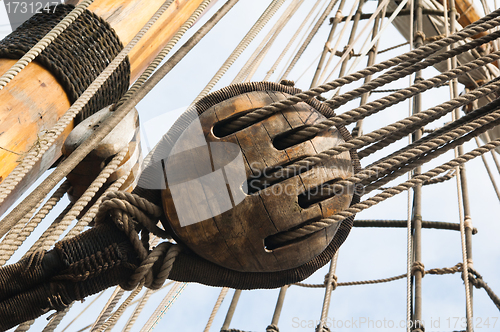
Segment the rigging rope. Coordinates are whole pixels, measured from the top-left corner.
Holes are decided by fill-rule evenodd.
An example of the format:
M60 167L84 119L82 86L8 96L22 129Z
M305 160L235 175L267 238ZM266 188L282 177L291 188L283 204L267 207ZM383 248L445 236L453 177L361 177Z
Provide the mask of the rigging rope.
M423 58L435 52L452 43L496 26L500 23L500 17L496 18L500 13L500 9L477 21L466 28L446 38L431 43L393 58L366 68L354 73L292 96L284 100L278 101L244 115L233 122L233 125L241 124L240 126L258 121L269 116L278 111L294 105L299 102L307 100L318 95L366 77L382 70L395 66L394 72L403 70L419 61ZM325 102L331 107L335 107L334 100ZM462 51L462 45L456 48ZM474 45L474 40L467 45ZM375 80L370 82L372 84Z
M387 96L356 108L339 115L335 116L313 125L308 126L288 136L281 138L284 144L290 146L311 138L323 131L335 125L340 124L345 125L365 118L391 106L392 106L420 93L439 86L443 83L449 80L460 76L465 73L481 67L500 58L500 52L496 52L470 62L451 71L445 72L430 79L420 81L410 87L398 90ZM376 79L364 85L368 85L377 80ZM497 35L500 37L500 33Z
M28 223L24 225L20 222L13 227L0 244L0 266L3 266L24 242L45 217L59 201L67 191L69 189L70 185L68 181L64 181L38 212ZM22 230L18 228L23 227Z
M263 81L268 81L271 76L275 71L278 66L281 62L284 57L291 47L294 42L295 42L297 37L302 31L302 30L322 0L317 0L314 5L309 12L298 28L296 30L294 34L290 39L285 47L264 78Z
M284 2L286 0L273 0L273 2L269 5L265 11L248 32L217 72L206 86L195 99L193 105L209 93L215 85L241 54L256 36L274 15Z
M306 39L295 56L294 57L282 76L281 79L287 79L288 76L312 40L317 33L319 29L335 6L338 0L331 0L318 20Z
M90 137L65 160L56 169L52 174L50 179L45 180L19 205L7 216L3 219L0 225L0 236L3 235L8 227L15 223L24 210L29 210L32 203L38 196L44 197L50 189L56 178L61 179L69 173L101 140L123 119L137 102L141 98L153 88L154 84L152 80L150 85L145 83L131 95L125 95L122 99L123 104L115 110L114 114L107 119ZM119 64L126 56L128 52L138 41L171 4L173 0L167 0L158 10L148 22L134 38L99 76L70 108L66 114L57 122L60 123L73 108L77 113L83 106L76 108L80 101L84 103L91 98L84 98L87 93L92 94L96 92L92 88L100 85L104 79L112 73L108 72L116 69ZM16 168L0 185L0 203L29 170L35 162L31 163L33 156L28 155L30 162L28 168L24 168L22 161ZM202 3L185 24L190 26L206 7L209 0ZM148 71L142 74L140 79L144 79L143 75L147 77L154 69L155 65L161 61L161 59L148 67ZM178 33L184 33L186 29L180 29ZM56 137L52 137L49 141L53 142ZM18 173L16 170L18 167L22 169ZM11 175L14 180L8 181ZM49 133L54 133L58 130L51 131ZM61 126L57 125L55 126L61 129ZM163 51L162 56L166 55ZM62 127L66 128L67 124ZM178 38L177 34L174 38Z
M240 83L249 80L253 74L255 68L259 66L263 58L278 36L281 32L283 28L288 22L302 4L304 0L294 0L289 5L264 38L254 51L250 57L230 84Z
M213 308L205 328L203 332L209 332L210 329L212 325L216 315L229 289L228 287L223 287L219 295Z
M389 188L378 194L364 201L353 205L349 208L332 216L310 224L297 230L288 232L286 236L280 235L276 235L277 240L285 242L300 237L310 234L329 226L350 216L358 213L387 199L411 188L441 173L445 172L495 148L500 146L500 139L496 140L484 145L427 172L413 178L396 186Z

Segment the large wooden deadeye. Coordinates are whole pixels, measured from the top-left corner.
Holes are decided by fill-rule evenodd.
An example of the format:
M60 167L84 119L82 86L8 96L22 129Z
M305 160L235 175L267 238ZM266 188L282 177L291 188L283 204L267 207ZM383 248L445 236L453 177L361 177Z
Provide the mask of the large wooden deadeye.
M215 104L202 113L186 127L163 162L166 186L162 193L165 213L176 236L199 256L226 268L244 272L265 272L285 270L295 268L315 258L329 245L335 235L340 223L321 230L311 235L280 243L274 237L336 213L350 205L352 198L352 190L336 193L328 192L328 185L353 175L353 167L349 152L339 154L322 165L310 168L301 167L286 176L276 177L286 166L344 142L342 135L333 127L311 139L288 146L282 144L283 137L306 124L313 124L326 118L316 108L303 102L240 129L232 129L231 122L252 110L260 108L290 96L284 92L267 90L242 93Z

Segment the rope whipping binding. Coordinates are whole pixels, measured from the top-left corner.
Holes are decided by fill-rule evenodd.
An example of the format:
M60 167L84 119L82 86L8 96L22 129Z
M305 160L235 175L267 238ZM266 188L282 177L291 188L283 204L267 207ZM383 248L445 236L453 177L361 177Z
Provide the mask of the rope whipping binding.
M95 0L85 0L80 3L58 24L28 52L19 60L4 74L0 78L0 91L18 74L32 61L55 39L72 23L84 12L86 8L92 4Z

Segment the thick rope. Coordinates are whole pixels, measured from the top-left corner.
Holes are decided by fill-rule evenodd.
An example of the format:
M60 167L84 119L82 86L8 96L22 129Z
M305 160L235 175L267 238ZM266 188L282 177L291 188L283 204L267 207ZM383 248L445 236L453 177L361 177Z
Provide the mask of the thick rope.
M137 306L122 330L122 332L130 332L137 319L141 313L144 308L150 297L154 292L153 290L149 289L147 289L141 298ZM129 304L132 305L133 303Z
M98 319L91 328L91 332L97 330L111 315L113 311L113 310L120 300L123 295L125 291L121 288L118 285L115 289L115 290L106 304L102 310L98 317Z
M446 72L427 80L421 81L407 88L401 89L387 96L354 109L337 116L325 120L313 125L308 126L288 136L281 138L283 144L290 146L309 139L335 125L346 125L364 118L403 101L429 89L441 86L441 84L475 69L482 67L486 64L494 61L500 58L500 51L470 62L453 70Z
M67 306L64 310L57 312L47 325L42 331L43 332L53 332L59 325L62 320L66 315L72 307L72 302L71 304Z
M59 238L62 235L75 219L94 197L107 180L116 170L129 151L125 149L117 154L105 168L101 172L97 178L93 181L81 197L77 201L52 232L47 236L42 244L42 249L49 249Z
M106 197L108 193L114 192L120 189L128 177L130 173L130 171L111 184L86 213L78 220L76 224L67 234L64 238L69 239L79 234L87 227L97 214L100 205L104 197Z
M72 324L88 310L104 293L104 291L102 291L88 304L87 305L84 309L79 312L77 316L73 318L71 322L62 330L60 331L62 332L66 331ZM88 328L92 327L90 326L86 327Z
M111 214L111 218L118 228L127 235L142 263L135 271L126 284L120 286L127 290L132 290L140 283L151 289L160 289L170 273L174 261L180 251L180 247L169 242L164 242L157 245L150 253L148 247L143 240L148 239L150 233L162 238L170 238L169 234L157 226L159 218L163 213L162 209L149 201L137 195L125 192L111 192L104 197L97 214L95 220L96 225L106 221L109 214ZM162 260L162 264L158 273L153 276L153 266L158 260ZM142 240L139 236L137 229L141 229L143 236Z
M500 138L473 150L440 166L400 184L385 190L381 193L359 203L353 205L349 208L342 211L328 218L325 218L296 230L281 234L275 235L276 241L285 242L317 232L364 210L413 187L439 174L447 171L489 151L500 145Z
M24 226L28 223L30 219L39 207L41 203L40 201L39 203L15 225L7 235L0 247L0 262L0 266L4 265L6 262L18 248L23 242L16 242L16 232L19 233Z
M49 45L71 24L79 17L94 0L84 0L79 4L59 23L44 37L34 46L5 73L0 78L0 91L18 74L44 50Z
M120 306L111 316L109 319L97 328L96 327L95 332L103 332L107 329L109 328L111 329L127 308L133 299L139 294L143 287L143 283L142 282L133 289L133 290L127 298Z
M393 179L409 171L418 165L425 163L466 142L492 128L500 123L500 111L496 111L492 113L469 123L427 142L423 143L415 148L406 150L396 157L389 159L377 164L374 169L378 169L378 176L380 179L366 186L364 189L365 194L370 192L389 182ZM362 182L367 185L367 180Z
M491 93L500 89L500 82L486 85L469 93L417 114L362 136L358 137L317 154L294 163L269 176L269 182L280 177L295 174L297 169L303 168L310 168L342 152L361 147L377 141L391 134L400 130L407 130L409 125L419 127L424 123L428 123L436 119L450 111L480 97ZM361 179L365 179L378 174L380 170L380 162L377 169L366 169L355 175L355 178ZM343 190L342 185L350 185L360 181L343 180L332 186L337 190ZM440 146L443 142L437 139L426 143L428 146L435 147ZM386 163L395 161L394 158L382 161ZM485 125L484 120L478 125L476 119L476 126ZM406 132L399 132L399 136L409 134ZM422 144L415 148L422 149ZM408 156L406 160L411 159ZM458 132L458 129L453 132Z
M25 332L29 330L33 324L34 324L35 320L31 320L26 322L25 322L19 325L14 332Z
M352 74L337 79L330 82L292 96L284 100L278 101L259 109L253 111L233 121L231 125L239 128L244 126L249 123L254 123L278 111L289 107L306 100L355 81L385 69L398 65L396 72L404 69L414 64L426 56L436 52L448 45L457 41L494 27L500 23L500 18L490 19L500 14L500 9L493 13L474 23L449 37L420 47L404 54L375 65L371 66ZM456 49L462 50L462 45ZM473 41L465 45L470 46ZM366 84L373 84L374 80ZM328 104L332 102L327 101Z
M4 265L21 245L52 209L59 201L69 188L70 186L69 182L65 180L61 185L47 201L31 220L21 229L18 228L23 224L19 223L9 232L0 245L0 266Z
M395 93L352 110L335 116L313 125L305 127L286 138L285 142L289 145L292 145L310 138L315 135L335 125L346 125L359 120L376 113L388 107L396 104L430 88L441 86L442 83L485 65L498 59L500 53L497 52L475 60L457 68L441 74L431 79L419 82L407 88L395 91ZM496 32L475 40L450 51L439 54L414 65L404 67L390 75L387 74L366 83L361 87L325 102L331 107L335 108L346 103L348 101L378 87L408 75L463 52L468 49L472 48L500 37L500 32ZM227 129L233 132L272 114L274 111L260 111L272 106L278 107L278 101L259 110L257 110L235 120L227 125ZM280 102L285 103L293 97ZM295 95L294 97L298 97L305 93ZM337 98L341 101L336 102Z

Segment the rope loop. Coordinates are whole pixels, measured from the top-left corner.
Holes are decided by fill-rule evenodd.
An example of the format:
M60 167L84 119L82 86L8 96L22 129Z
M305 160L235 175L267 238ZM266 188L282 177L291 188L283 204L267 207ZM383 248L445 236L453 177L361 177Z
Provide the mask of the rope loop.
M149 250L149 239L151 233L160 238L166 238L171 239L170 234L157 225L159 220L163 213L163 209L138 195L121 191L110 192L103 198L95 219L95 225L109 221L109 216L117 227L127 235L140 259L142 262L128 281L120 286L126 290L132 290L144 280L144 286L151 289L160 289L167 278L172 268L173 263L181 250L180 246L168 241L161 243L151 250ZM157 262L161 262L161 266L157 268L158 265Z

